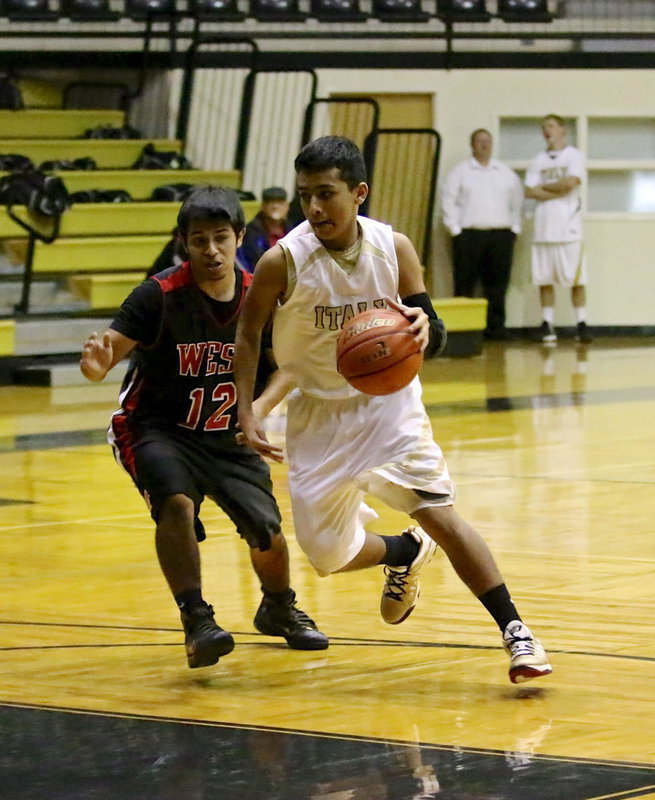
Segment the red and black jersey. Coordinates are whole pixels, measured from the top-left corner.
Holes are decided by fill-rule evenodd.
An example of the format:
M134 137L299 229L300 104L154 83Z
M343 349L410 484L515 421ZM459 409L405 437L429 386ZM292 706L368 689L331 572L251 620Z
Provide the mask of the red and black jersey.
M229 432L234 435L236 423L236 390L232 365L237 321L252 276L237 267L234 299L227 302L216 301L200 290L193 279L189 263L185 262L155 275L133 290L124 302L110 327L139 343L134 351L121 392L121 409L118 413L134 432L139 428L155 427L162 430L180 428L204 434ZM261 364L260 377L264 379L265 367ZM114 425L120 421L114 417Z

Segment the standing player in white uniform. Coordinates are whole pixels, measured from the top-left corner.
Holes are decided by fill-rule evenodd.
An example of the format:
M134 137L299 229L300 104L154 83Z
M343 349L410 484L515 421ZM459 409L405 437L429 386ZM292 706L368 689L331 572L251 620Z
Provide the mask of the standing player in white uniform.
M535 213L532 252L532 282L539 287L543 320L540 330L541 341L553 344L557 339L554 327L554 285L571 287L572 303L575 309L578 341L585 343L592 342L586 322L586 267L583 254L580 186L585 179L585 166L583 154L576 148L566 144L566 128L564 119L556 115L548 115L540 122L547 149L539 153L530 164L525 177L525 196L538 201Z
M287 442L290 493L298 541L320 576L385 564L386 580L381 601L382 618L393 625L403 621L415 608L419 591L418 573L440 544L460 577L498 622L510 660L510 680L520 682L552 672L544 649L521 620L489 550L477 532L453 510L455 489L440 449L432 439L430 423L422 403L419 378L405 388L388 396L368 396L352 388L336 370L335 344L343 323L361 310L396 303L412 322L412 328L427 354L441 349L446 334L425 290L419 258L408 238L383 224L357 215L368 193L363 157L354 142L330 135L307 144L296 158L297 190L307 219L260 259L238 325L234 363L239 407L239 422L245 441L265 456L281 461L281 449L269 443L251 407L261 329L275 310L273 344L277 364L298 387L289 400ZM399 536L379 536L366 531L365 523L376 516L362 501L367 492L411 516L423 529L414 526Z

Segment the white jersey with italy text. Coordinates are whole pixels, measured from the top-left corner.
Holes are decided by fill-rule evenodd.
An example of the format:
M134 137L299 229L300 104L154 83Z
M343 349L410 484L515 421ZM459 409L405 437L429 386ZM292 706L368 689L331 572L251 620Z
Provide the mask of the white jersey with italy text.
M276 310L273 328L273 349L277 366L294 378L299 389L312 396L327 399L343 399L360 395L338 372L336 366L336 341L344 323L361 311L385 307L387 299L398 300L398 264L391 226L365 217L357 217L363 236L361 252L354 269L348 274L333 258L313 232L309 223L305 221L280 240L280 245L291 256L295 270L295 286L289 300Z
M580 185L564 196L538 202L535 210L533 242L538 243L562 243L582 240L582 214ZM536 156L529 165L525 179L525 185L530 188L555 182L572 176L580 179L583 184L585 180L585 169L584 158L580 150L572 146L566 146L562 151L543 151Z

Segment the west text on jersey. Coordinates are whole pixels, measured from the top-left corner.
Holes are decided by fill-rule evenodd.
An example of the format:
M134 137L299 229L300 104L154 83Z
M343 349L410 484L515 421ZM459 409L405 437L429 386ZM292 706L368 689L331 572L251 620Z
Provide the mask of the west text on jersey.
M177 347L179 362L179 375L197 377L202 374L209 376L232 372L232 363L234 351L234 344L216 341L206 342L178 343Z

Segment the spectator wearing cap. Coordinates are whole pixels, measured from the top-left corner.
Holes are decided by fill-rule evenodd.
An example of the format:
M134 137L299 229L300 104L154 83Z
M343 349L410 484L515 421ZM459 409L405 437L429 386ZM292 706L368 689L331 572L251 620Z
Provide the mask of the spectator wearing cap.
M287 220L289 209L288 195L285 189L281 187L270 187L263 190L260 210L252 220L247 224L243 242L238 252L239 263L249 272L253 272L260 257L290 230L292 226Z

